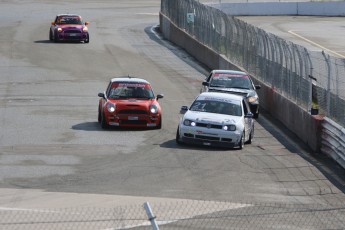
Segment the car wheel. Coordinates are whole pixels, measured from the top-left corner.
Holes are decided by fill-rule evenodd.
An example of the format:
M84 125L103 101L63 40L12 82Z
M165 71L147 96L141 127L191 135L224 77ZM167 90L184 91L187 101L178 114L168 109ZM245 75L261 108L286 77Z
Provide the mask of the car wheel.
M102 117L100 108L98 108L98 122L100 123L102 118L100 117Z
M254 124L250 133L248 141L247 140L246 144L251 144L252 142L252 140L254 136Z
M178 126L176 133L176 143L180 145L183 145L183 141L182 143L179 132L179 128Z
M104 129L108 129L109 126L106 122L106 120L104 112L103 112L101 116L101 128Z
M49 40L52 41L53 39L53 35L51 29L49 32Z
M87 37L84 42L87 43L89 43L90 40L89 35L88 33L87 36Z
M162 118L161 116L160 121L157 127L155 128L157 129L161 129L162 127Z
M58 36L56 33L54 36L54 42L57 43L59 41Z
M240 150L244 148L245 138L245 132L243 132L241 137L241 141L240 139L238 146Z

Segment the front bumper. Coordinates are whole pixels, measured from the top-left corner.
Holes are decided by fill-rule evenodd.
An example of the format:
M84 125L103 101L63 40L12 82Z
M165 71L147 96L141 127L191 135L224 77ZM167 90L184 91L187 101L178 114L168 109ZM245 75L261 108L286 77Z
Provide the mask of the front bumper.
M185 143L201 145L206 146L213 146L218 147L233 148L237 146L241 138L241 134L236 132L220 130L221 129L212 129L197 127L195 127L180 125L179 129L179 133L181 140Z
M108 125L116 127L139 127L144 128L153 127L157 127L162 124L161 123L161 118L160 114L156 115L109 115L106 119Z
M58 36L58 40L63 41L86 41L88 38L88 33L86 32L75 31L74 33L69 33L71 32L62 31L64 32L60 32L56 35Z

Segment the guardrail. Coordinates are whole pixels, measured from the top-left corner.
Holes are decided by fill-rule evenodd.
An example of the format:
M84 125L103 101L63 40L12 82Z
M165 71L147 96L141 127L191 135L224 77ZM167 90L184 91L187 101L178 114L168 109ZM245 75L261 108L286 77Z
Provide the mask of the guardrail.
M345 168L345 128L341 126L329 118L325 117L322 123L323 130L322 133L322 143L321 152L328 155L334 159L336 161L344 168Z

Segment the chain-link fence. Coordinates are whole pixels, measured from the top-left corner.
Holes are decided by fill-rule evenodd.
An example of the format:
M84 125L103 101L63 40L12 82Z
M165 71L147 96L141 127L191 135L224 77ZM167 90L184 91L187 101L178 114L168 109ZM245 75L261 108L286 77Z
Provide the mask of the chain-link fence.
M249 3L266 2L322 2L326 0L198 0L196 1L206 4L213 4L230 3ZM345 0L327 0L328 1L345 1Z
M220 54L224 55L234 64L243 68L257 79L262 81L273 89L303 108L308 111L316 109L322 114L331 118L342 126L345 126L345 63L344 59L329 56L322 52L312 52L303 47L281 38L249 24L234 17L230 16L219 10L200 3L199 1L191 0L178 0L174 1L166 0L161 0L161 13L166 16L181 29L185 31L197 40Z
M242 230L251 229L259 230L280 229L345 229L345 206L334 207L319 205L268 204L252 204L206 201L198 201L182 201L152 204L150 205L156 225L159 229L189 229L208 230L215 229L219 230L226 229L238 229ZM0 209L0 229L9 230L66 230L71 229L75 230L80 229L86 230L145 229L154 229L147 215L143 205L117 207L112 209L100 208L48 209Z

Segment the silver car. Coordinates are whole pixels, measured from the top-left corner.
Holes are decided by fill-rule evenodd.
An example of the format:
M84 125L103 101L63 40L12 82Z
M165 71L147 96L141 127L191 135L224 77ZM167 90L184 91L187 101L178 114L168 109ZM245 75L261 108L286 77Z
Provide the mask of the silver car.
M241 95L246 97L249 103L252 112L255 118L259 118L259 98L256 91L262 87L259 85L254 85L252 80L248 74L244 72L240 71L230 70L212 70L209 75L202 84L202 88L201 88L200 92L219 92L235 94Z
M176 142L179 144L185 144L183 143L230 148L238 147L239 149L243 148L245 143L251 144L254 134L254 119L248 103L245 97L237 95L214 92L203 92L194 101L190 107L186 106L182 106L180 112L183 116L179 123L176 134Z

